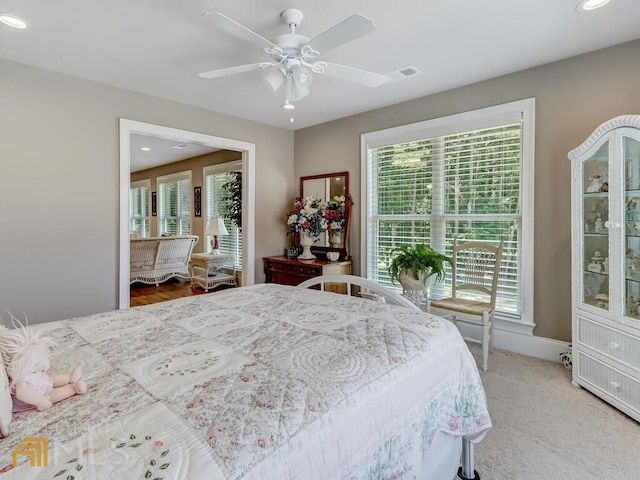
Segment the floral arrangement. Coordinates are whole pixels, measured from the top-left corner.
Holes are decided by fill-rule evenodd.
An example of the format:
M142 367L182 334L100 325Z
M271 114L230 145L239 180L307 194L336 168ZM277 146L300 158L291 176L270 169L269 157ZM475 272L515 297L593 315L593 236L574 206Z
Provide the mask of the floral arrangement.
M292 211L287 214L287 224L289 228L288 234L293 233L297 233L304 234L311 237L316 241L327 228L326 220L323 213L326 207L326 203L320 201L312 196L309 197L297 197L294 202L294 207Z
M343 233L345 228L345 196L334 196L332 200L327 203L323 213L326 223L326 229L330 234L334 233L336 234Z

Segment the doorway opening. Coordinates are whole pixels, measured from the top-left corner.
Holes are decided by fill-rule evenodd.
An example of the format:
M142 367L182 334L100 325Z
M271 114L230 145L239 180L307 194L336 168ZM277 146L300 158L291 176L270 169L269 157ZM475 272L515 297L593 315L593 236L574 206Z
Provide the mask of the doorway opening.
M255 199L254 189L255 181L255 144L204 134L125 119L120 119L120 184L119 207L119 275L118 302L120 308L128 308L130 304L129 289L130 262L129 209L129 199L131 176L131 135L143 135L165 139L177 142L191 143L213 148L238 151L242 153L242 203L243 207L242 224L243 238L242 247L243 269L243 285L252 285L255 281L254 261L255 253L254 237Z

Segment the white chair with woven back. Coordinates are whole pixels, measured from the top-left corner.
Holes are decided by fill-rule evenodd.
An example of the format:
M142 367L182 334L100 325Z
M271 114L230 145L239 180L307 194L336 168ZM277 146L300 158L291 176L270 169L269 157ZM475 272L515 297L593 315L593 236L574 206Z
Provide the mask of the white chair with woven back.
M451 316L454 324L463 323L472 324L481 328L481 338L465 337L465 341L482 344L482 357L481 368L486 372L489 352L492 345L493 326L499 275L503 249L503 240L496 246L490 243L473 241L461 243L454 240L453 252L452 289L451 297L438 300L431 300L430 305L431 313L446 317Z

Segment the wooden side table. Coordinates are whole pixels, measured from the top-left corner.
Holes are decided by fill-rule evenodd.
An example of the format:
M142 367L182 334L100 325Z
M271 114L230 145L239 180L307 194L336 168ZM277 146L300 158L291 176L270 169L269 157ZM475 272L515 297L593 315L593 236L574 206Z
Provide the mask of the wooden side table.
M322 275L339 274L352 274L352 262L349 260L333 262L325 259L305 260L299 260L295 258L290 258L286 256L264 257L263 259L265 276L266 283L276 283L286 285L297 285L307 279ZM334 283L329 283L325 285L325 290L338 293L347 293L347 288L346 284Z
M214 255L202 253L196 253L191 255L189 266L189 270L191 277L191 284L192 288L196 286L203 288L205 292L223 285L237 286L235 263L235 258L233 254L224 254ZM226 273L220 270L223 269L232 273Z

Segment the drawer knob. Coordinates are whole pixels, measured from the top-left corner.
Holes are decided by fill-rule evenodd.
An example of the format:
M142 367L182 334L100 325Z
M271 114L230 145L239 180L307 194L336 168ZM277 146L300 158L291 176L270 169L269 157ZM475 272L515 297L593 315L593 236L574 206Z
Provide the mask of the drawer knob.
M619 388L620 386L620 384L616 382L612 381L610 383L611 388L615 390Z
M616 350L619 348L619 344L615 342L610 342L610 345L611 349Z

